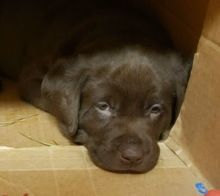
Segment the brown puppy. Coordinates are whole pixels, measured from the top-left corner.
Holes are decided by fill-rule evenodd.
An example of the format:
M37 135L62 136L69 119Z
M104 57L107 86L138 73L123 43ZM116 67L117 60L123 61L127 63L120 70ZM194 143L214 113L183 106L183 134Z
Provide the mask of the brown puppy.
M42 53L43 48L41 44L31 45L31 49L26 51L28 55L32 49L37 56L28 59L19 76L21 95L23 99L42 109L51 113L58 118L66 134L72 137L75 142L86 146L94 163L107 170L119 172L146 172L153 168L156 164L159 154L158 140L166 138L169 131L176 119L183 99L188 77L189 66L184 65L182 59L173 49L165 33L151 17L130 8L116 9L111 5L98 4L98 8L92 11L78 23L69 21L68 25L70 34L66 40L54 39L54 48ZM42 25L47 31L46 36L41 36L38 40L50 40L50 36L53 36L54 32ZM50 14L55 22L58 16L53 18ZM66 31L65 28L58 31ZM59 21L55 24L59 26Z

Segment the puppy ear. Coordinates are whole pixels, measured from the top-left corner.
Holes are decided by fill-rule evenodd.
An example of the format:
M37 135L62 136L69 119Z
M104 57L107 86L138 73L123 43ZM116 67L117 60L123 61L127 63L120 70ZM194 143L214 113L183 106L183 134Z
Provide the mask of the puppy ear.
M174 84L175 82L174 89L173 103L172 112L171 127L172 129L172 127L176 121L176 119L177 119L183 102L187 85L189 79L192 66L193 58L194 57L187 58L181 57L183 58L179 59L179 69L175 70L174 74L176 75L175 79Z
M186 59L182 57L183 58L178 58L174 61L175 63L175 68L173 74L170 75L173 76L174 80L172 80L173 86L173 98L171 112L171 119L169 128L160 135L160 139L158 140L165 140L169 135L170 129L172 128L176 121L180 112L181 107L183 102L186 89L191 70L193 59L194 58L188 58Z
M163 132L161 134L159 138L160 141L167 139L169 135L171 129L175 123L177 118L178 118L178 117L182 103L184 98L185 88L181 85L177 83L175 86L175 92L173 94L173 99L171 111L171 119L169 127Z
M41 88L42 94L46 100L48 109L50 113L57 117L57 118L61 123L61 127L65 133L69 136L74 136L78 128L78 113L80 105L80 99L81 89L84 84L86 80L86 77L82 70L74 70L72 63L66 60L59 60L54 66L52 70L47 73L43 80Z

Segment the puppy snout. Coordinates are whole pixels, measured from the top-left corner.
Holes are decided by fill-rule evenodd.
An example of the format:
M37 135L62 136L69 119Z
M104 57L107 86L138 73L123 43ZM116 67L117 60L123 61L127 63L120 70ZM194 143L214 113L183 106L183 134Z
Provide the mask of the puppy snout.
M130 164L138 164L142 163L142 162L144 158L144 153L142 149L136 145L122 145L120 149L119 150L120 155L120 159L123 163Z

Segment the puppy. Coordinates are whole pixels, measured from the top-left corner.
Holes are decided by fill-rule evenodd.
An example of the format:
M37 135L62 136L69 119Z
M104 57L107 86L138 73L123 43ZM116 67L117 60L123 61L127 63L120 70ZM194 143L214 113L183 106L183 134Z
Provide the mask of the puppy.
M142 173L150 170L156 165L159 155L158 141L166 138L178 115L183 100L189 74L190 67L173 48L170 41L162 27L149 15L131 7L125 6L105 5L99 2L97 8L88 9L80 7L81 12L77 11L75 7L79 8L79 5L70 7L73 3L65 0L66 4L50 4L52 8L46 11L46 22L53 25L45 25L44 17L38 21L42 30L46 32L39 35L29 32L29 40L25 48L23 64L16 73L11 74L14 68L9 71L2 69L6 75L15 75L19 78L19 85L21 96L24 100L56 116L60 122L61 128L67 136L71 137L74 142L86 146L91 158L96 165L107 170L117 172ZM80 21L76 21L76 17L80 17ZM60 12L60 7L64 9Z

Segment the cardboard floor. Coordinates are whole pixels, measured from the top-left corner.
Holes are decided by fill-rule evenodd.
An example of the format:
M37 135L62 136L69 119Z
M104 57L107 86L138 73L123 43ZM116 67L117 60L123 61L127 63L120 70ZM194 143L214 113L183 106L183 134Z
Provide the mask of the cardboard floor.
M23 102L19 99L15 84L8 81L4 83L4 89L0 96L0 195L15 196L19 195L52 196L94 196L172 196L176 195L185 196L193 196L197 195L194 185L198 180L189 167L175 154L175 149L171 149L164 143L160 143L161 153L158 165L151 172L144 174L117 174L104 171L93 165L88 156L86 149L82 146L78 146L70 145L70 143L58 130L56 120L48 114L28 104Z

